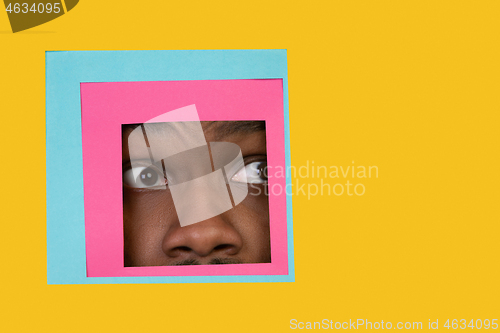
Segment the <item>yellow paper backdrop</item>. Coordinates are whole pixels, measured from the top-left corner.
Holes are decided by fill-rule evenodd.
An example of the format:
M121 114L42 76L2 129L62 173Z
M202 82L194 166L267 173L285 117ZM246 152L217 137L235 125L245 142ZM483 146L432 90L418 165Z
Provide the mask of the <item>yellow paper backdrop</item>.
M49 23L12 35L6 14L0 4L0 110L3 120L1 135L2 210L0 248L2 255L0 332L290 332L290 320L307 321L363 319L388 322L421 321L426 331L429 319L439 319L440 331L446 319L500 319L499 133L500 115L500 2L496 1L164 1L110 1L82 0L71 12ZM45 104L45 50L288 49L289 89L292 164L297 167L314 161L315 165L337 166L364 165L378 166L380 177L362 180L367 192L362 196L314 196L296 195L293 199L296 279L294 283L103 285L46 285ZM319 183L320 179L299 179L306 184ZM328 181L345 183L346 179Z

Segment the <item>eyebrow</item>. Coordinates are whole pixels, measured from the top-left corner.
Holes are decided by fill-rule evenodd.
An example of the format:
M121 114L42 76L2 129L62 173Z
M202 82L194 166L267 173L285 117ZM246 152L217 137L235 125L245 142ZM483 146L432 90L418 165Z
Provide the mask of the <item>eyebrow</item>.
M266 130L265 121L210 121L212 122L202 122L202 126L205 123L204 131L214 131L216 134L216 140L220 140L224 137L235 134L249 134Z

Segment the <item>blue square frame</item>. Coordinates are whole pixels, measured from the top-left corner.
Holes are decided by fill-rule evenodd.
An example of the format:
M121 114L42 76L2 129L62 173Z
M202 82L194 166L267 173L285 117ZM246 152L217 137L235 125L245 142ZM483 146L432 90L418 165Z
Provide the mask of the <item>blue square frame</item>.
M292 195L287 193L288 275L207 276L131 277L86 277L86 270L82 148L80 82L164 81L189 80L260 79L274 79L279 78L283 79L286 167L291 166L287 66L287 50L187 50L183 51L58 51L46 52L46 141L47 191L47 284L110 284L133 283L197 283L250 282L295 282L292 212ZM291 176L286 174L286 183L291 185Z

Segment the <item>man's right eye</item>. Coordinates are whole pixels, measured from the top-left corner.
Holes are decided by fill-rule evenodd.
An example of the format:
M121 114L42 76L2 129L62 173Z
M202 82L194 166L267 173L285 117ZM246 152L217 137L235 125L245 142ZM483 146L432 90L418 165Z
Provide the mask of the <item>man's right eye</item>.
M130 187L135 188L149 188L153 189L158 187L160 189L167 185L167 181L163 174L163 172L153 165L148 166L142 166L132 167L125 171L123 175L123 180L124 184ZM138 177L133 177L135 173Z

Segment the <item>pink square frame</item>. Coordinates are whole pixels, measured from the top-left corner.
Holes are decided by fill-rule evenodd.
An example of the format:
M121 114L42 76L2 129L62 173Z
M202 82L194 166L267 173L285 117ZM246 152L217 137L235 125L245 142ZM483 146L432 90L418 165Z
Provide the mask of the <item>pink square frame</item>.
M268 163L272 170L286 170L285 157L283 86L282 79L263 79L259 80L208 80L186 81L130 82L81 83L83 167L87 277L189 276L268 275L288 275L287 226L286 180L284 176L269 178L269 204L271 247L271 263L254 264L178 266L124 267L123 238L122 149L121 124L143 123L168 111L195 104L201 121L266 120ZM275 194L272 190L276 185L283 190Z

